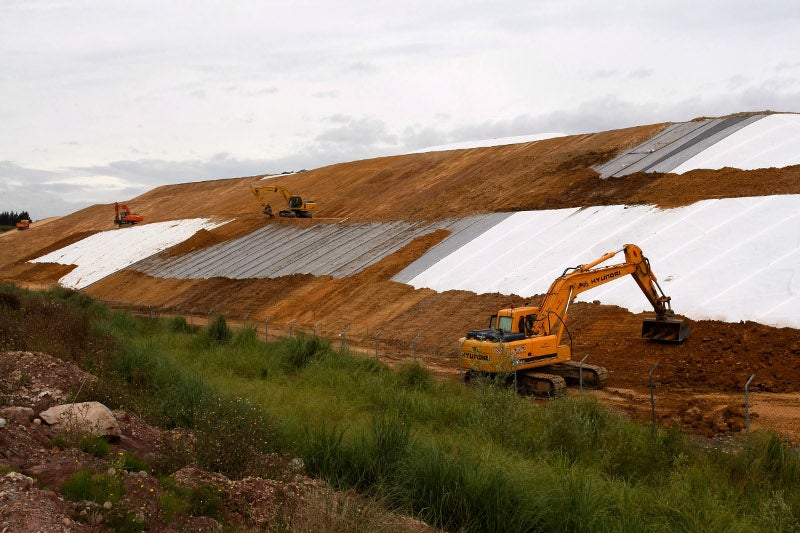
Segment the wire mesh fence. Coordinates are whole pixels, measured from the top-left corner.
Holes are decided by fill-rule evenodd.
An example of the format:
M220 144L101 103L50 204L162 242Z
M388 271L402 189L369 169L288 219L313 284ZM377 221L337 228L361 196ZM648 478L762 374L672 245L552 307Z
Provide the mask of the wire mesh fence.
M777 393L769 390L769 379L762 380L757 374L744 374L732 376L733 382L742 384L739 388L708 392L687 391L662 385L659 378L659 363L654 363L642 377L639 392L625 391L624 398L626 405L633 406L628 412L657 426L676 425L696 434L712 437L749 436L752 431L768 431L775 432L796 445L800 444L800 393ZM153 318L181 316L192 326L203 326L219 315L225 316L232 326L251 327L262 340L271 341L281 337L307 333L325 338L341 349L353 350L390 363L409 359L444 369L456 377L459 373L461 360L458 346L450 339L427 338L422 331L403 339L387 333L384 326L369 333L348 323L328 324L317 320L307 323L294 318L255 317L246 313L234 314L227 310L143 305L107 300L99 300L110 308L123 309L136 314ZM583 383L578 383L574 390L580 398L590 393ZM591 363L591 357L588 353L579 363ZM608 394L615 394L613 387Z

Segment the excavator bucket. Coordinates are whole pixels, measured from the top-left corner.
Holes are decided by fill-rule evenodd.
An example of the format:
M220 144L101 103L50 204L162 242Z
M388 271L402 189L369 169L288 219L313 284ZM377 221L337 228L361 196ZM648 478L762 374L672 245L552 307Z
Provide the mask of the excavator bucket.
M649 317L643 319L642 330L642 337L646 339L667 342L681 342L689 337L690 329L690 325L687 320L676 318L670 318L660 319Z

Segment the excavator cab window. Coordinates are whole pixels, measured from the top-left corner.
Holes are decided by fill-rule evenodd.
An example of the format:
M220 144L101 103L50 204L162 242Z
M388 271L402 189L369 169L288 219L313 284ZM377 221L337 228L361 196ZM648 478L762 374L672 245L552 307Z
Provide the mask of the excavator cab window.
M289 202L289 207L292 208L302 208L302 203L303 205L302 198L299 196L291 196Z
M497 315L491 315L490 318L488 328L491 329L496 329L496 327Z
M498 324L497 329L505 331L512 331L513 325L513 318L509 316L499 316L498 319Z

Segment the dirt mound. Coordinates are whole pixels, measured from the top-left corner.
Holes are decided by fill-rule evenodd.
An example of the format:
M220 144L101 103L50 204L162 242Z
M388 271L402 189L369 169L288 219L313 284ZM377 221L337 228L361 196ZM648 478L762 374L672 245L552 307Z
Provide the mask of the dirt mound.
M268 183L257 176L159 187L127 202L147 223L178 218L213 217L226 225L200 233L164 254L174 256L235 238L271 223L304 226L334 222L429 220L485 213L616 204L653 204L671 208L711 198L800 193L800 166L746 171L731 169L693 171L685 174L644 174L601 180L590 167L608 160L662 131L666 123L605 132L550 139L533 143L377 158L328 166L268 180L302 196L316 198L319 208L313 220L268 219L249 190L251 185ZM349 343L370 350L378 330L386 359L409 358L414 345L442 375L457 374L456 341L470 329L485 327L489 314L499 308L523 304L523 297L453 291L438 293L392 282L389 278L446 236L438 231L413 243L355 276L343 279L297 275L273 279L154 279L133 271L122 271L91 286L85 291L96 298L153 308L165 307L200 320L209 313L227 313L230 318L262 325L270 319L270 333L285 333L291 328L317 331L336 340L345 329ZM590 361L607 366L612 372L612 386L640 394L650 368L658 361L657 380L662 389L701 394L714 390L739 391L750 374L756 374L755 390L793 394L798 391L798 330L771 328L750 323L695 322L690 340L679 347L646 343L639 338L641 317L611 306L580 304L573 307L569 326L575 355L590 353ZM47 284L64 274L63 267L32 267L20 260L37 256L96 231L113 229L113 205L91 207L6 238L0 250L1 278L23 284ZM675 404L674 415L680 419L680 406ZM273 205L284 205L277 194Z

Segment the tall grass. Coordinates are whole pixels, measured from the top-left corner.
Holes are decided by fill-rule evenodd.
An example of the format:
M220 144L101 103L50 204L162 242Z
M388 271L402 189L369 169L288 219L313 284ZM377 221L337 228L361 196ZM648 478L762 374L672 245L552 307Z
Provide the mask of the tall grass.
M333 348L329 342L308 334L263 344L249 327L226 335L219 320L202 329L187 328L174 319L150 320L105 310L71 296L42 296L0 291L0 306L39 313L38 308L56 307L54 314L72 322L61 327L76 342L50 339L66 359L79 347L113 346L95 357L115 394L105 393L110 401L135 404L139 413L166 426L191 428L197 433L198 459L204 466L236 477L257 473L270 451L303 458L308 472L344 489L355 489L447 530L494 531L800 531L800 457L779 436L755 433L750 446L744 440L725 447L700 447L675 428L651 429L615 415L592 399L563 398L542 402L519 397L503 385L477 381L469 387L437 381L421 366L408 363L395 372L376 360ZM0 329L15 345L28 346L32 332L19 321L2 319Z

